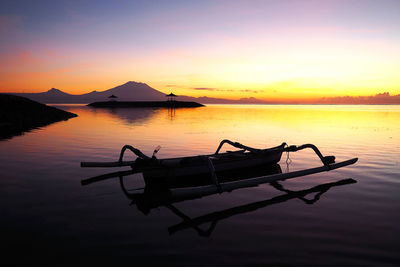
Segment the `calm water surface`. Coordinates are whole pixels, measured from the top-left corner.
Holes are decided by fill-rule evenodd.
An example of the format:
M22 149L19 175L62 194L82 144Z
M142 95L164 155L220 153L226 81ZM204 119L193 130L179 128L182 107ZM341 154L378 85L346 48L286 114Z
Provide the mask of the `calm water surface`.
M76 113L79 117L47 126L8 140L0 141L1 247L1 261L5 263L48 263L52 264L99 263L162 264L176 266L261 265L400 266L400 106L283 106L212 105L202 108L169 110L161 109L96 109L74 105L63 105L63 109ZM359 161L356 165L332 171L280 182L285 189L297 191L350 178L358 182L334 187L325 192L310 193L304 198L287 197L287 192L279 191L268 184L174 204L173 208L161 206L145 214L123 193L118 177L83 186L80 180L112 171L108 169L80 169L80 161L115 161L123 144L131 144L149 155L157 145L162 145L158 158L213 153L221 140L226 138L256 147L271 147L285 142L292 144L314 143L325 155L335 155L338 161L358 157ZM289 171L319 166L318 158L310 151L290 153ZM142 174L135 174L123 178L128 188L143 187ZM200 217L202 224L197 225L183 222ZM283 172L287 171L285 154L280 162Z

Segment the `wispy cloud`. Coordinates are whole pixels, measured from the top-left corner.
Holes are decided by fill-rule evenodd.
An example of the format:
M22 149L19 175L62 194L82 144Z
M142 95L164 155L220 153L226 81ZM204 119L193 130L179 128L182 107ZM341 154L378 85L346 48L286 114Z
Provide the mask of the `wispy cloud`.
M220 91L218 89L214 88L200 87L195 87L197 88L192 88L192 89L196 90L200 90L215 91Z
M199 90L209 91L226 92L235 92L252 93L257 93L265 91L263 90L256 90L244 89L240 90L226 89L222 89L206 87L195 87L190 89Z
M190 89L199 90L213 91L222 92L233 92L236 90L230 89L220 89L216 88L200 87L195 87L197 88L192 88Z
M264 92L264 90L257 90L243 89L244 90L239 90L239 92L251 93L255 93Z

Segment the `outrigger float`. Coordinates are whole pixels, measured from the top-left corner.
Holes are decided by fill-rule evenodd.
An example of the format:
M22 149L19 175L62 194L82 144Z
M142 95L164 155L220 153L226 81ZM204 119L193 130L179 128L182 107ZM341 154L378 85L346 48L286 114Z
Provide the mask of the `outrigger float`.
M130 173L142 173L146 184L159 187L174 188L169 192L176 197L200 197L217 193L228 192L239 188L257 186L261 184L290 179L303 176L336 169L356 163L359 158L354 158L344 161L335 163L335 156L324 156L314 144L307 144L297 146L293 145L289 146L285 143L275 147L264 149L258 149L250 147L228 140L222 140L214 154L195 156L173 158L157 159L156 154L161 147L156 148L150 158L137 149L129 145L123 146L118 162L81 162L81 167L116 167L131 166ZM308 148L312 149L322 162L322 166L284 173L271 171L281 159L283 153L295 152ZM83 185L110 178L108 175L102 175L81 181ZM128 149L138 157L133 161L124 161L123 156ZM228 144L240 150L219 153L224 144ZM234 174L241 173L239 179ZM263 174L257 176L258 171ZM244 176L243 173L249 174Z

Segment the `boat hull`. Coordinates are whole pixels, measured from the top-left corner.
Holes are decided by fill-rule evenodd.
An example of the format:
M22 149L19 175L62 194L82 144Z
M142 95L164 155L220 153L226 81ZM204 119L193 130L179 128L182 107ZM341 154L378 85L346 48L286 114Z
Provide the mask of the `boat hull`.
M255 171L264 174L276 171L276 164L280 161L283 151L284 145L272 148L261 150L257 153L236 151L236 152L190 157L167 159L159 159L156 166L152 166L143 170L143 175L146 182L152 183L156 182L165 183L175 183L184 185L186 181L191 184L195 181L199 185L210 184L214 172L217 177L219 182L228 181L225 179L235 179L236 174L242 176L247 172L253 176Z

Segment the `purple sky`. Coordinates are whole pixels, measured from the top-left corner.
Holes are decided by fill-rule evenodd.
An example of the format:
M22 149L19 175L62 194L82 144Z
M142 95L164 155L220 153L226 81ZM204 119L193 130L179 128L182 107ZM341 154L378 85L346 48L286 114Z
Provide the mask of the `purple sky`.
M145 82L159 90L169 91L173 84L177 93L198 96L203 95L240 97L245 95L262 98L291 98L342 95L367 95L386 91L393 94L400 93L400 1L328 1L126 1L4 1L0 3L0 69L0 91L44 91L51 87L56 87L71 93L80 93L95 90L103 90L131 80ZM214 88L219 90L197 90L193 88Z

